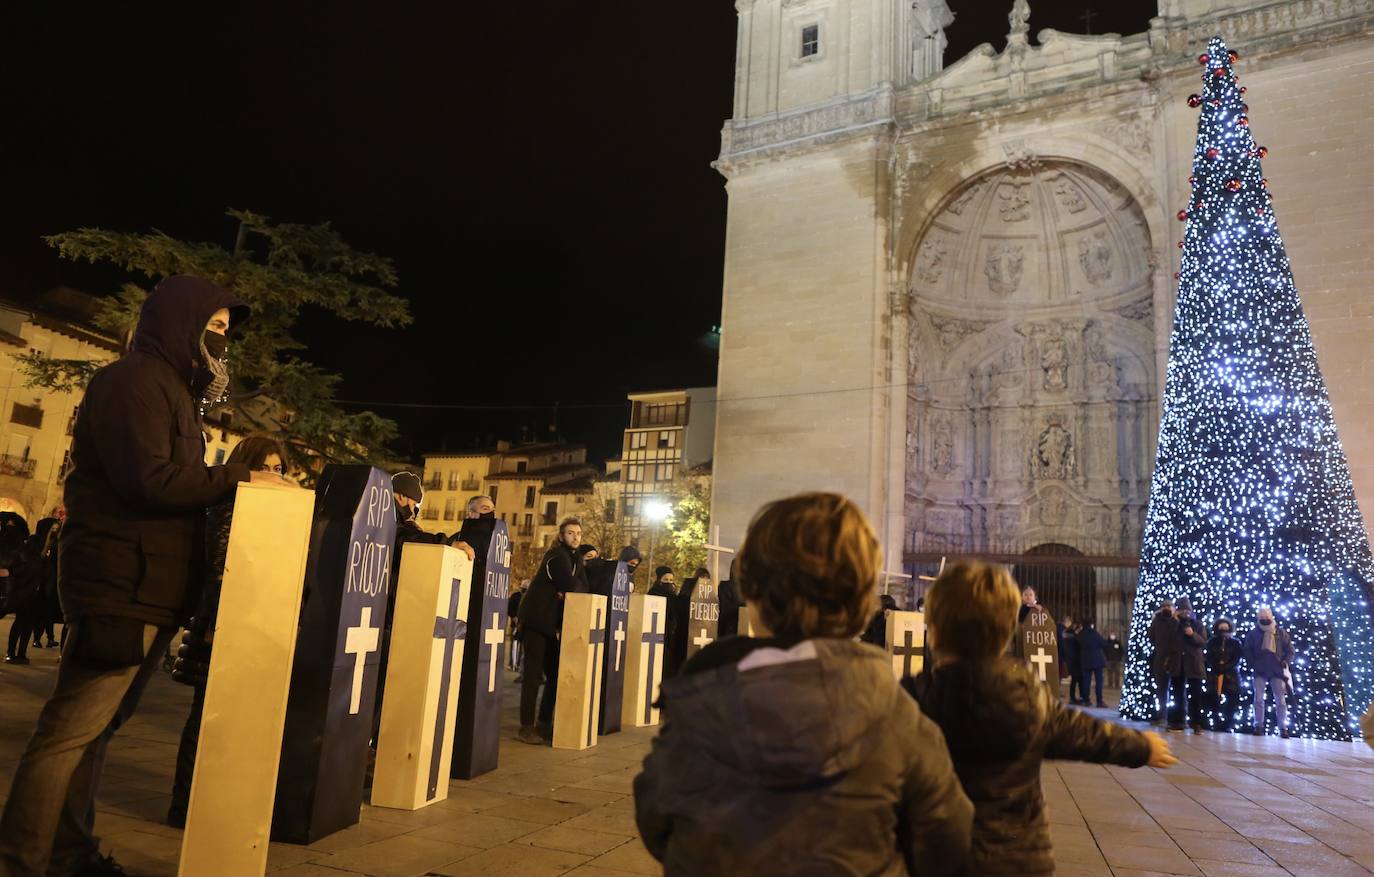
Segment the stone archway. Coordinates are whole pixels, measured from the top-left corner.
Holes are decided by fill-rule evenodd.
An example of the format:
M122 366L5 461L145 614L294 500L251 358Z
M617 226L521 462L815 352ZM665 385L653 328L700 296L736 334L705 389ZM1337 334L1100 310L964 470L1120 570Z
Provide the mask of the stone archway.
M1043 564L1028 560L1013 566L1013 575L1020 586L1034 588L1040 602L1059 622L1067 614L1080 621L1085 618L1097 619L1097 604L1096 571L1090 566L1057 562L1061 558L1082 556L1082 552L1069 545L1058 543L1045 543L1028 549L1025 553L1027 557L1044 558Z
M966 182L948 196L919 239L911 268L906 508L908 543L917 550L1014 551L1045 542L1073 543L1092 553L1118 554L1138 539L1146 503L1156 421L1152 244L1142 208L1118 181L1094 168L1070 161L1047 160L1032 167L999 167Z

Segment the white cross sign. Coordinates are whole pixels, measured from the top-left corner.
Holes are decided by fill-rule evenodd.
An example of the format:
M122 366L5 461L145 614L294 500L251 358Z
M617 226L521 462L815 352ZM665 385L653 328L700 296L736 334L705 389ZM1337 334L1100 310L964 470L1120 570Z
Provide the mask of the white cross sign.
M623 645L626 638L623 619L618 619L613 636L616 644L615 651L615 671L619 673L621 666L621 658L623 650Z
M702 628L698 636L693 639L693 644L699 649L712 642L712 638L708 637L705 628Z
M720 579L719 572L719 561L721 553L734 554L734 550L720 545L720 529L717 525L711 528L711 543L703 546L710 556L709 570L713 583L718 583Z
M500 644L504 642L505 636L505 630L499 623L499 613L492 612L492 627L487 629L484 633L484 642L491 650L489 669L489 678L488 693L494 692L495 688L497 666L499 662L498 657Z
M1038 675L1041 682L1047 682L1047 666L1053 662L1053 657L1045 651L1043 647L1037 647L1036 654L1031 656L1029 660L1037 666Z
M380 629L371 626L372 607L366 605L361 611L359 626L348 628L346 636L345 653L355 655L349 714L359 714L366 655L378 650Z

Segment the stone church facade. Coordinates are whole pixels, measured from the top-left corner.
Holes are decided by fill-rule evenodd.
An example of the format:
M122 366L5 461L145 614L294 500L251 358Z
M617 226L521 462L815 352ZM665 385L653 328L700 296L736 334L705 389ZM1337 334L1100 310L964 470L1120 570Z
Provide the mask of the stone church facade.
M1031 42L1026 0L1006 0L1010 33L1002 50L986 44L931 75L928 0L737 0L739 27L734 115L725 125L718 168L728 181L729 209L715 463L714 523L736 542L761 502L802 489L840 490L860 503L879 527L894 572L907 552L1008 552L1053 543L1093 556L1137 554L1153 462L1182 230L1174 214L1186 201L1197 115L1185 98L1199 89L1197 56L1218 32L1238 51L1256 135L1270 150L1265 168L1366 518L1374 503L1374 295L1374 166L1365 149L1374 139L1374 0L1164 0L1147 33L1080 37L1042 29Z

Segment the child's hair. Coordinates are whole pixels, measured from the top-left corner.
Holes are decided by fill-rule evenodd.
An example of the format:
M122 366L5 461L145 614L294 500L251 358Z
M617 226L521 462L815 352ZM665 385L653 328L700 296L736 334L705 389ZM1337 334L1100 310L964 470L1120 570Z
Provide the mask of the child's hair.
M937 632L938 640L936 646L941 653L964 659L983 659L995 657L1004 651L1013 633L1021 601L1020 590L1005 567L978 562L960 562L948 567L927 592L926 620Z
M864 514L847 498L833 493L806 493L764 505L751 523L738 557L739 590L744 599L757 608L762 622L778 638L852 637L865 628L875 611L877 582L883 563L880 544Z

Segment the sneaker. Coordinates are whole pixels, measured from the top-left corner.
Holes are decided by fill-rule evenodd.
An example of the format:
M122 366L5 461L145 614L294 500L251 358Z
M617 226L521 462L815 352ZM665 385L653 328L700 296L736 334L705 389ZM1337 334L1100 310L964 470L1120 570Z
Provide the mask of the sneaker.
M14 656L7 656L5 662L9 664L22 665L29 665L31 662L27 657L20 655Z
M551 741L554 735L553 730L553 726L551 723L547 724L540 723L535 726L537 732L544 740Z
M75 873L75 877L132 877L115 860L111 855L101 856L97 855L91 859Z
M517 733L516 739L520 742L532 745L544 745L545 741L544 737L538 732L534 726L522 726Z

